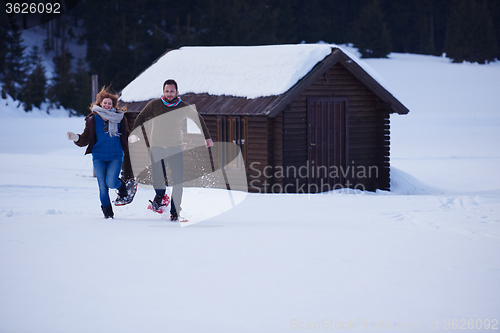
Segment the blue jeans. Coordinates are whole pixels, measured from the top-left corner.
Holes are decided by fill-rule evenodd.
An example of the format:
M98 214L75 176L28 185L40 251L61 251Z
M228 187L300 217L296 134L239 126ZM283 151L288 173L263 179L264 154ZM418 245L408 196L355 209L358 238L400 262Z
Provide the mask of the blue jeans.
M119 188L122 184L119 176L122 166L122 160L115 160L107 161L97 160L93 160L93 164L97 179L98 183L100 200L103 207L108 207L111 203L109 195L109 188Z

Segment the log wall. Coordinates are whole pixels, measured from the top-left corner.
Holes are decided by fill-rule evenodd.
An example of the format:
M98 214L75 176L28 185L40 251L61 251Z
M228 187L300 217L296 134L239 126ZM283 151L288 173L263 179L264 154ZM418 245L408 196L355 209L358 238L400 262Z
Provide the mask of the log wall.
M348 97L348 125L348 152L349 160L343 170L348 173L348 183L343 185L349 187L369 190L382 189L389 189L389 110L387 105L381 103L379 99L344 68L341 64L337 63L323 75L312 84L283 111L283 157L282 164L284 169L290 168L295 169L308 165L308 122L307 99L311 97ZM297 192L307 188L308 179L304 177L288 177L283 179L284 185L290 184L287 189L294 188ZM290 176L289 172L284 176Z

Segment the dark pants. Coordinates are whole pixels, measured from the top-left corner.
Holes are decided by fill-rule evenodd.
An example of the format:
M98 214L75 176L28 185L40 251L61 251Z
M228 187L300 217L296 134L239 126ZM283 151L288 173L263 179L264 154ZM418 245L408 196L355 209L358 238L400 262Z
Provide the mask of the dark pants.
M160 152L157 148L153 150L152 160L155 161L152 166L153 185L157 195L162 196L165 194L166 182L166 170L167 164L171 171L172 178L169 183L172 187L172 193L170 214L174 214L181 211L181 206L183 190L183 177L184 165L182 147L172 147ZM157 157L165 157L160 159Z

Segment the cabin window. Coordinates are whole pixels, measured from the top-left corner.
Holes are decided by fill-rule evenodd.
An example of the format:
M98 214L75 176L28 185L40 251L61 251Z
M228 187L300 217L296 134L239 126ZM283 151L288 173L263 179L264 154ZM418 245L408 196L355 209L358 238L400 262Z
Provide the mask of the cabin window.
M245 168L246 166L242 164L240 159L234 159L235 156L240 150L246 165L247 145L247 118L238 116L218 116L217 120L218 138L220 142L229 142L233 143L239 147L239 151L234 145L227 145L224 149L219 152L219 158L221 165L239 169Z

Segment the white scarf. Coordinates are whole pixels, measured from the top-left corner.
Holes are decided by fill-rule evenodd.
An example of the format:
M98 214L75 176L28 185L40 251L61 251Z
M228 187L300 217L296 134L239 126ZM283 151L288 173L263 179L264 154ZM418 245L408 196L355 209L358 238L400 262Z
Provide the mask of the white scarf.
M123 111L117 110L114 108L112 108L108 110L101 107L97 105L92 106L92 111L97 113L100 117L109 121L109 127L108 134L112 137L116 136L120 136L120 133L118 133L118 125L122 120L124 113Z

